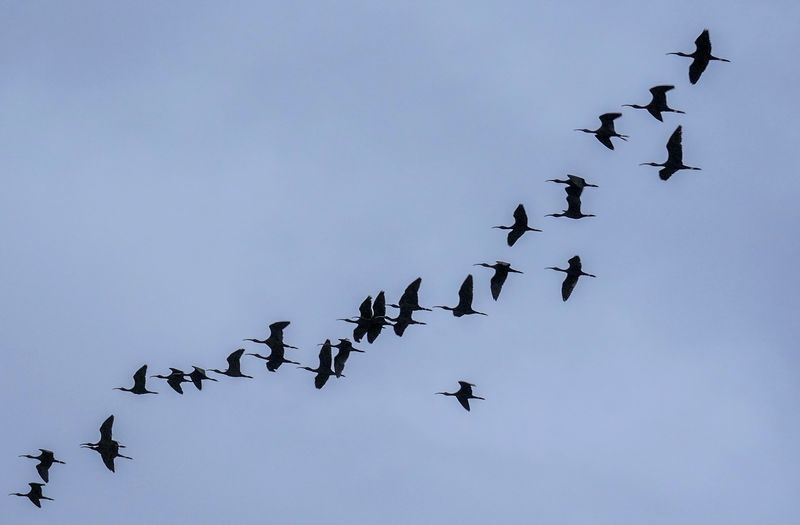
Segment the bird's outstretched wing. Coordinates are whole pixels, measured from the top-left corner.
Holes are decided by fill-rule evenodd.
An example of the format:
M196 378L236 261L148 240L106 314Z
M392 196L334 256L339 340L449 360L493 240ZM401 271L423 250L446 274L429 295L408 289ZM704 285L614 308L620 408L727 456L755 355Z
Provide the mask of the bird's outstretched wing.
M495 269L495 272L490 281L491 292L492 296L495 301L499 298L503 285L507 278L509 272Z
M399 306L418 306L418 293L422 280L420 276L407 286L399 301Z
M508 232L507 238L507 243L509 247L512 247L519 239L524 233L524 231L517 229L513 229Z
M103 423L100 428L101 441L108 441L112 439L112 431L114 420L114 415L110 415Z
M578 275L567 274L562 284L562 300L567 301L575 287L578 281Z
M595 135L598 141L599 141L609 149L614 151L614 145L611 140L611 138L605 135Z
M384 317L386 314L386 310L385 295L384 291L380 291L373 302L372 309L372 317Z
M696 84L707 67L709 63L708 59L704 57L699 57L694 59L690 65L689 72L689 78L692 85Z
M230 354L226 359L228 364L229 371L236 373L236 372L240 372L240 360L246 349L238 349Z
M36 465L36 469L41 478L47 483L49 482L49 467L47 467L42 463L40 463Z
M709 30L705 28L702 33L695 39L696 51L699 54L704 54L711 55L711 46Z
M146 377L147 365L143 365L140 369L139 368L133 376L134 384L134 388L144 388L146 381Z
M465 410L470 411L469 398L462 396L456 396L457 399L461 405Z
M315 388L320 389L327 383L329 376L328 374L317 374L315 377Z
M614 126L614 120L615 120L623 115L620 113L617 112L613 113L607 113L600 115L599 119L603 127L610 127L612 130Z
M666 146L668 154L668 160L667 164L675 164L679 165L682 164L682 126L679 125L670 137Z
M368 296L361 304L359 307L360 317L364 319L369 319L373 317L372 298L371 296Z
M283 340L283 330L291 324L290 321L278 321L280 322L275 322L269 325L270 334L269 338L274 338L279 340Z
M471 306L473 297L473 278L470 273L465 279L462 284L459 290L459 307L467 307Z
M326 339L320 350L319 355L319 368L328 372L331 368L332 358L332 349L330 340Z
M107 453L101 453L102 460L105 465L111 472L115 472L115 468L114 457Z
M515 210L513 215L515 222L515 226L522 226L524 230L524 228L528 222L528 218L523 204L519 204Z

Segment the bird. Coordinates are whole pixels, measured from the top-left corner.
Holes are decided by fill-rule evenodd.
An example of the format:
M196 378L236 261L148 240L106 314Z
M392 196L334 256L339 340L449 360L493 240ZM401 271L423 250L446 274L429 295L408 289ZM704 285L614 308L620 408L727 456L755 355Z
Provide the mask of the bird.
M693 59L689 69L689 78L692 85L696 84L707 67L710 61L714 60L724 62L730 62L730 60L713 56L711 53L711 43L708 29L704 29L695 41L696 48L694 52L690 54L679 52L675 52L667 53L667 55L675 55L683 57L688 57Z
M271 352L269 356L265 356L255 353L249 353L247 354L266 361L266 366L269 372L276 372L281 365L286 363L299 365L300 363L286 359L285 356L285 351L284 347L279 345L271 348Z
M41 483L32 483L28 483L30 489L28 493L10 493L9 495L19 496L23 497L27 497L36 507L41 508L41 500L45 500L54 501L52 498L46 497L42 494L42 487L45 485Z
M133 459L133 458L120 454L119 450L126 447L112 438L112 429L114 421L114 415L110 415L103 423L100 428L101 439L96 443L85 443L81 444L81 448L88 448L97 451L100 455L105 465L110 471L115 472L115 466L114 461L116 458Z
M545 268L566 273L567 274L562 284L562 300L567 301L576 285L580 276L597 277L594 275L583 272L580 257L576 255L568 260L569 265L567 269L563 269L556 267L551 267Z
M412 317L414 310L409 307L401 307L397 317L388 317L386 318L393 322L393 330L398 337L402 337L407 327L413 324L420 325L425 325L426 323L416 320Z
M459 290L459 302L456 307L442 306L433 306L436 308L452 311L453 316L458 317L474 314L483 315L488 315L484 313L476 311L472 308L473 292L473 278L470 273L463 282Z
M202 381L205 380L217 382L219 381L215 378L212 378L207 376L205 369L193 365L193 371L187 375L191 381L198 390L202 390Z
M683 165L682 138L682 126L679 125L670 137L666 145L668 157L665 163L656 163L652 162L642 163L639 165L647 165L651 166L662 167L659 171L659 176L661 180L666 181L679 170L701 170L701 168Z
M330 345L332 348L336 348L339 350L333 360L333 364L334 372L337 378L342 377L342 373L344 370L345 364L348 359L351 352L365 353L364 351L353 347L352 342L345 338L346 339L339 339L339 343Z
M372 298L371 296L367 296L362 302L359 307L359 317L354 319L348 318L337 319L348 323L357 324L353 331L353 337L356 342L360 342L363 337L367 335L373 315Z
M684 111L676 110L669 107L666 98L666 93L675 87L672 85L660 85L653 87L649 90L652 96L651 100L647 105L623 104L623 107L631 107L637 109L645 109L655 118L659 121L663 121L661 113L666 112L672 112L682 114L686 113Z
M528 227L528 218L523 204L519 204L513 214L514 220L514 224L510 226L493 226L494 229L510 230L507 236L507 243L509 247L513 246L524 233L528 231L532 231L541 232L542 230Z
M465 381L458 381L460 387L458 391L452 393L446 392L437 392L438 395L453 396L455 397L466 411L470 411L469 399L475 399L486 400L482 397L474 396L472 387L476 386L475 385Z
M367 336L368 343L372 344L380 334L384 326L389 326L392 324L387 321L386 310L385 295L384 291L380 291L376 296L372 306L372 317L368 323Z
M581 195L583 191L583 187L578 186L569 185L564 188L567 194L566 200L567 200L568 207L560 213L547 214L546 216L559 217L565 217L573 219L579 219L587 217L594 217L594 214L584 214L581 210Z
M397 304L389 304L388 306L398 309L406 308L415 311L421 310L426 311L431 311L431 309L422 307L419 304L418 292L423 278L419 277L408 285Z
M188 374L187 374L180 370L175 368L170 368L171 373L165 376L163 375L154 375L150 377L155 378L165 379L171 388L182 396L183 392L181 384L185 382L191 382L191 379L187 379Z
M39 449L40 453L38 456L28 455L20 455L19 457L34 459L38 460L40 462L36 465L36 469L41 478L45 483L49 483L49 470L52 465L56 463L61 464L65 464L65 462L55 459L54 452L46 449Z
M240 360L245 351L245 348L240 348L230 354L227 358L228 368L224 371L216 369L209 369L209 371L224 375L231 377L252 378L252 376L246 375L241 372Z
M612 137L617 137L623 140L627 140L630 136L617 133L614 126L614 120L622 116L622 113L606 113L599 116L599 120L601 121L601 126L595 130L584 129L574 129L577 131L594 134L598 141L599 141L609 149L614 150L614 146L611 140Z
M558 183L582 189L586 187L598 187L597 185L588 183L584 178L571 174L567 174L568 179L550 179L546 181L551 182Z
M119 390L139 395L146 394L159 394L156 392L147 390L145 385L146 381L146 377L147 365L144 365L139 368L133 376L134 384L132 388L116 387L115 390Z
M495 264L481 263L474 264L476 266L480 266L492 269L494 269L494 274L491 279L490 284L492 297L496 302L499 297L503 285L508 277L509 273L517 273L522 274L523 272L513 269L510 263L502 261L496 261Z
M332 356L332 346L330 340L326 339L319 353L319 364L317 368L312 368L305 366L299 366L298 368L310 371L316 373L315 380L315 387L320 390L326 383L331 375L335 373L331 370ZM344 377L342 374L336 377Z
M290 321L278 321L280 322L275 322L269 325L270 334L267 339L263 340L253 339L244 339L244 341L248 341L268 345L271 349L276 346L281 346L286 348L297 349L297 347L285 344L283 340L284 336L284 330L290 325Z

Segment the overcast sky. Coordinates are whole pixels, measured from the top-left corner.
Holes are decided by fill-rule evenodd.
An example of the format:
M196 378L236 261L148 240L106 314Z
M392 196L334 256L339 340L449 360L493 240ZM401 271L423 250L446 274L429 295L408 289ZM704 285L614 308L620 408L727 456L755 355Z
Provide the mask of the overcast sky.
M800 518L800 436L797 323L800 310L797 93L800 4L793 2L374 2L51 2L8 0L0 5L0 238L0 348L3 358L0 386L0 488L22 493L37 478L33 462L16 456L50 447L69 464L53 468L41 511L22 498L0 498L2 524L276 523L297 524L710 524L797 523ZM139 397L116 391L145 362L153 374L194 365L223 368L226 356L275 320L292 320L285 340L301 348L287 356L316 367L317 342L346 336L351 327L334 319L356 314L361 299L384 289L392 302L419 275L422 305L456 304L458 286L470 271L476 278L475 308L490 314L456 319L444 311L424 312L401 340L389 332L350 358L346 377L315 391L312 374L288 366L271 375L257 359L242 363L255 380L226 378L180 397L156 379L148 384L161 395ZM596 127L598 114L649 101L649 86L674 83L668 102L687 115L666 114L664 124L627 107L616 129L632 137L613 151L572 128ZM598 217L579 221L543 217L564 207L564 187L543 181L576 172L601 186L584 192L584 210ZM115 434L135 461L119 460L116 475L105 470L98 455L77 445L98 439L98 427L109 414L116 414ZM694 50L693 40L708 26L716 54L733 62L711 64L696 86L688 83L688 60L664 53ZM666 139L682 123L685 162L704 171L681 172L665 183L639 162L666 160ZM545 269L578 254L596 279L582 279L567 304L559 298L562 275ZM472 263L507 260L526 274L510 277L497 304L489 296L489 271ZM501 230L518 203L525 203L534 228L510 249ZM455 389L462 378L477 384L472 413L433 392Z

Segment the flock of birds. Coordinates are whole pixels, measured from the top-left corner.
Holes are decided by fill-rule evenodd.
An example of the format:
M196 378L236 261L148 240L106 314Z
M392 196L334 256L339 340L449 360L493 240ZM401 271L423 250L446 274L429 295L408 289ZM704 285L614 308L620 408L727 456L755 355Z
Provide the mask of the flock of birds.
M423 279L418 278L409 284L397 303L387 305L384 292L379 292L374 299L370 295L360 304L358 316L339 320L355 325L352 334L356 344L364 339L371 344L378 338L384 328L391 327L396 335L401 337L409 326L427 324L413 318L415 312L433 310L419 305L419 290ZM284 331L290 324L289 320L269 324L269 335L263 340L252 338L243 340L264 345L270 350L268 355L253 353L245 354L265 361L268 372L276 372L285 363L315 373L314 382L316 389L322 389L331 377L341 378L351 352L364 353L347 338L340 338L335 345L328 338L321 344L317 367L304 366L285 357L285 349L298 349L284 342ZM246 351L240 348L228 355L226 370L206 369L196 366L188 373L176 368L170 368L170 374L149 376L165 380L170 388L179 394L183 394L183 383L191 383L198 390L202 390L204 381L219 381L206 372L236 378L253 378L242 372L241 361ZM53 500L43 495L43 488L49 481L49 470L55 464L64 464L51 450L39 449L39 455L26 454L19 457L37 460L36 470L44 483L30 482L28 493L10 493L15 496L26 497L37 507L41 507L41 500ZM100 439L95 443L84 443L79 446L98 452L107 469L114 472L116 458L133 459L120 453L125 446L112 438L114 415L110 415L100 426ZM567 179L552 179L548 181L565 185L567 209L547 216L577 219L595 216L581 211L581 195L586 187L598 187L575 175L567 175ZM701 169L684 165L682 151L682 126L678 125L667 143L667 160L662 163L651 162L641 164L660 167L659 176L665 181L678 171ZM730 61L712 55L708 29L695 40L696 50L690 54L679 52L667 54L693 58L689 70L690 83L695 85L711 61ZM646 105L624 104L635 109L645 109L656 119L663 122L662 113L685 113L667 106L666 94L675 86L659 85L650 89L651 101ZM473 277L470 273L465 279L458 292L459 302L454 306L433 306L451 312L453 316L488 315L473 309ZM552 267L546 268L566 274L561 289L562 301L568 301L581 276L596 277L583 271L581 259L576 255L569 259L567 268ZM614 150L613 138L627 140L628 136L617 133L614 123L622 113L606 113L599 117L602 126L594 130L584 129L575 130L592 134L609 149ZM497 261L493 264L481 263L474 265L494 270L489 284L492 298L497 301L509 274L522 272L513 268L509 262ZM514 223L509 226L493 226L508 231L507 243L510 248L527 232L542 232L529 226L527 212L520 203L513 213ZM159 394L147 388L147 364L133 373L133 386L114 389L137 395ZM464 409L470 411L470 399L485 400L473 394L475 385L461 379L458 391L435 394L455 397ZM387 306L399 310L396 317L387 316ZM336 357L332 355L333 347L337 349Z

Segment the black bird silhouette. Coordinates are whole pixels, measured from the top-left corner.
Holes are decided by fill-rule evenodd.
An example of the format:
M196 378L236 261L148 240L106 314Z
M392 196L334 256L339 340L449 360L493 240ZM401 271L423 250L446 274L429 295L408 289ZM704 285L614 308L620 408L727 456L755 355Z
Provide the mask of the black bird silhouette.
M267 345L271 349L277 346L294 349L298 348L284 343L284 330L290 325L290 321L278 321L280 322L275 322L269 325L270 334L266 340L251 339L245 339L243 340Z
M581 210L582 203L581 200L581 195L583 191L583 187L579 186L569 185L565 187L565 191L567 194L566 201L567 199L568 208L560 213L549 214L546 216L559 217L565 217L577 220L586 217L594 217L594 214L584 214Z
M299 366L299 368L316 373L315 380L315 387L320 390L326 383L331 375L335 373L331 370L332 358L332 346L330 340L326 339L319 353L319 364L317 368L312 368L305 366ZM344 377L342 374L340 377Z
M142 365L133 376L134 384L132 388L116 387L115 389L139 395L146 394L159 394L157 392L150 391L146 389L146 377L147 365Z
M373 317L372 296L367 296L362 302L359 307L359 317L353 319L349 318L337 319L348 323L357 324L353 331L353 337L356 342L360 342L363 337L368 333Z
M246 375L241 372L240 360L246 349L240 348L230 354L227 359L228 368L224 371L216 369L209 369L209 371L224 375L231 377L252 378L252 376Z
M510 263L502 261L496 261L496 264L480 263L474 265L494 269L494 274L490 281L492 298L496 301L499 297L503 286L510 272L522 274L523 272L513 269Z
M30 489L28 493L10 493L9 495L19 496L23 497L27 497L36 507L41 508L41 500L55 501L51 498L43 496L42 487L45 485L41 483L28 483Z
M653 163L655 162L642 163L639 165L647 165L651 166L662 167L659 171L659 176L661 180L666 181L679 170L701 170L701 168L683 165L682 138L682 126L679 125L670 137L666 146L668 154L667 162L661 163Z
M398 316L394 318L388 317L386 318L394 323L392 328L397 336L402 337L407 327L411 325L425 325L426 323L413 319L413 314L414 310L409 307L401 307Z
M547 269L563 272L567 274L562 284L562 300L567 301L576 285L580 276L597 277L594 275L583 272L580 257L576 255L568 260L569 265L567 269L563 269L556 267L548 267Z
M507 242L508 246L512 247L524 233L528 231L532 231L541 232L542 230L531 228L528 225L528 218L523 204L519 204L515 210L513 216L515 221L513 225L509 226L493 226L494 229L510 230L507 236Z
M217 382L219 380L207 376L205 369L193 365L193 371L187 375L196 388L198 390L202 390L202 381L206 380L211 381Z
M598 141L599 141L609 149L614 150L614 146L611 140L612 137L617 137L623 140L627 140L629 136L617 133L614 126L614 120L622 116L622 113L606 113L598 117L601 122L601 126L595 130L584 129L574 129L577 131L594 134Z
M598 187L597 185L588 183L584 178L571 174L567 174L568 179L550 179L546 181L563 184L573 187L583 190L586 187Z
M460 387L458 391L452 393L446 392L437 392L438 395L453 396L456 398L465 410L470 411L469 399L475 399L486 400L482 397L474 396L472 388L476 385L463 381L458 381Z
M347 339L342 339L340 338L338 343L330 346L339 350L333 360L333 366L334 372L337 378L342 377L345 366L351 352L357 352L364 353L364 351L353 347L352 343Z
M389 304L388 306L399 309L408 309L413 312L418 310L431 311L431 309L422 307L419 304L418 292L423 278L419 277L407 286L398 303L399 304Z
M30 455L20 455L19 457L34 459L38 460L39 462L36 467L36 469L42 480L49 483L49 469L54 463L65 464L65 462L55 459L54 452L46 449L39 449L40 455L36 456Z
M675 55L683 57L688 57L693 59L689 69L689 78L692 85L696 84L700 77L707 67L710 61L714 60L724 62L730 62L730 60L716 57L711 54L711 44L709 32L706 28L695 41L696 48L694 52L690 54L679 52L666 53L669 55Z
M686 113L685 112L673 109L668 106L666 98L666 93L675 87L672 85L660 85L653 87L649 90L652 96L651 100L647 105L625 104L622 107L631 107L637 109L645 109L656 119L663 122L663 119L661 113L666 112L672 112L682 114Z
M175 368L170 368L171 373L168 375L154 375L150 377L155 378L165 379L171 388L182 396L183 392L181 384L185 382L191 382L191 379L187 379L188 374L187 374L180 370Z
M473 294L473 278L470 273L463 282L459 290L459 302L456 307L442 306L433 306L436 308L447 310L452 312L455 317L460 317L466 315L476 314L481 315L488 315L474 310L472 306Z
M81 448L88 448L97 451L100 455L105 465L110 471L115 472L115 466L114 462L115 458L134 459L120 454L119 450L126 447L112 438L112 429L114 421L114 416L110 415L103 423L100 428L101 439L96 443L85 443L81 444Z
M271 347L271 352L269 356L265 356L255 353L249 353L247 354L266 361L266 366L269 372L276 372L281 365L286 363L299 365L300 363L286 359L284 346L278 345Z

